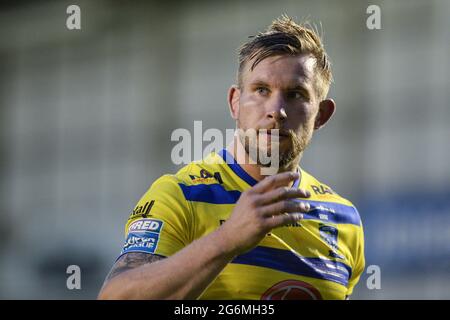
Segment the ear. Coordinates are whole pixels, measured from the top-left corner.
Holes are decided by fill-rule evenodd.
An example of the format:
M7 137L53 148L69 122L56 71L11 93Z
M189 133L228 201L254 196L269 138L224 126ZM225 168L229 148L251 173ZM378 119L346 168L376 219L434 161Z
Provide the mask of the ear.
M237 85L233 85L229 88L228 93L228 103L230 110L231 117L235 120L239 119L238 118L239 112L240 91L240 90Z
M317 130L324 126L330 119L334 113L336 108L336 105L333 99L326 99L322 100L319 104L319 109L315 122L314 129Z

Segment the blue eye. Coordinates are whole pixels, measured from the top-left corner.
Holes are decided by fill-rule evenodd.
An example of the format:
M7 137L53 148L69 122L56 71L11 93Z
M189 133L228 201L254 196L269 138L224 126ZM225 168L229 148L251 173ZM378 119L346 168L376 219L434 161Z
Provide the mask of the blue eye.
M265 95L269 93L269 90L267 88L263 87L258 87L256 90L259 94L264 95Z

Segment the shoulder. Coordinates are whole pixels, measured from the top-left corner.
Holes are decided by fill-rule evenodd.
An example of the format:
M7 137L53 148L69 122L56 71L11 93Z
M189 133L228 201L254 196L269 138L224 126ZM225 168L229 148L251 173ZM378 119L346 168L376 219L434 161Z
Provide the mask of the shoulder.
M354 204L348 199L342 196L336 192L334 188L331 187L327 184L319 180L307 172L302 169L302 181L301 185L311 193L311 200L319 203L323 203L329 205L333 209L335 209L343 214L342 218L347 221L353 224L361 225L361 220L359 212Z
M353 203L336 192L334 188L323 182L319 180L307 172L302 169L302 183L303 187L310 191L312 196L311 198L315 200L322 201L328 201L337 202L341 204L354 207Z
M191 190L191 187L199 185L208 185L221 184L224 171L220 158L215 153L211 153L208 157L201 161L194 161L181 168L181 169L174 174L164 174L154 181L146 193L159 197L164 196L177 197L185 199L187 190Z
M206 185L210 184L221 183L222 181L221 175L224 174L224 163L222 158L216 153L213 152L202 160L192 162L187 165L178 171L175 175L179 182L179 183L190 186L191 185L206 184Z

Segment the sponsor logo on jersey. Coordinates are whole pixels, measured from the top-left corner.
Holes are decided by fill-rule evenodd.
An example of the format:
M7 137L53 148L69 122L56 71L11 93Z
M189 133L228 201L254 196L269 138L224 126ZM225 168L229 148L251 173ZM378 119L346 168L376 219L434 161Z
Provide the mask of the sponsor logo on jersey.
M161 231L163 227L163 221L155 219L140 219L130 224L128 230L128 234L123 248L122 253L131 252L143 252L154 253L156 249L158 244Z
M337 252L338 250L338 229L332 226L322 224L319 224L319 230L320 236L331 248L331 250L329 250L329 256L336 259L344 259L344 257Z
M336 212L333 208L327 207L323 205L318 205L313 208L321 211L324 211L335 214Z
M201 169L200 171L200 175L199 176L195 175L189 175L193 183L206 183L216 181L220 183L221 184L223 184L223 181L219 172L214 172L214 174L212 174L206 170L205 169Z
M122 253L133 252L141 252L154 253L156 249L159 239L159 235L154 233L142 234L136 234L130 233L126 240L123 248Z
M151 219L140 219L136 221L135 221L129 226L128 231L131 232L148 232L146 231L159 233L161 230L163 223L161 220Z
M310 284L302 281L296 280L286 280L277 283L271 287L261 296L261 300L322 300L322 296L317 288Z
M323 195L326 194L334 194L333 190L330 188L323 185L315 186L317 185L311 185L312 190L316 193L315 194Z
M147 218L149 215L150 211L153 206L155 202L155 200L151 200L150 202L145 202L145 204L136 206L136 207L131 214L129 218L129 220L136 218L138 216L142 216L143 218Z
M327 225L320 223L319 226L319 232L322 239L329 245L334 249L337 249L338 247L337 243L338 239L338 229L332 226Z

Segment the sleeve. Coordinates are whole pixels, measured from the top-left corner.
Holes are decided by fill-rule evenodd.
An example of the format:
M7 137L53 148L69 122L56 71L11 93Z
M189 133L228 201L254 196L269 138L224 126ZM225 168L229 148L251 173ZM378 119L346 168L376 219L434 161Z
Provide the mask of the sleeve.
M354 265L352 269L352 274L348 284L347 296L350 296L353 292L354 288L358 282L362 273L363 273L365 266L364 243L364 233L362 223L358 229L356 239L356 246L354 251L355 253Z
M143 252L151 254L155 254L167 257L172 255L186 246L192 241L193 222L190 208L178 184L178 180L173 175L165 175L155 181L149 189L142 197L131 214L125 226L125 242L123 248L119 257L126 253L133 252Z

